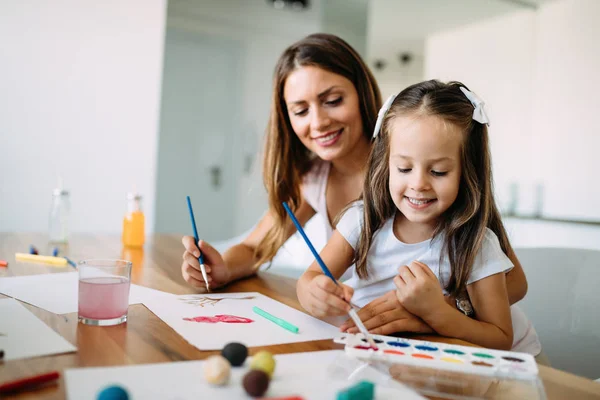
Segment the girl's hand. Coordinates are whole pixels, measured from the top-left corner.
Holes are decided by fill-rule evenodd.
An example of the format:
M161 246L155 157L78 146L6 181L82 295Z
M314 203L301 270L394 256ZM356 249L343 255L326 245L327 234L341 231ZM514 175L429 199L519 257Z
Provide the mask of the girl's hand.
M372 301L357 312L357 313L370 333L375 334L386 335L397 332L433 333L433 329L422 320L405 309L399 301L393 289L382 296ZM355 325L351 318L339 327L342 332L354 333L358 333L358 329Z
M340 283L337 286L328 276L320 274L311 279L306 288L301 302L303 307L312 315L316 317L347 315L351 308L349 303L354 291L351 287Z
M435 274L430 270L428 266L418 261L413 261L410 265L399 267L399 274L394 278L394 282L397 288L396 295L401 304L410 312L424 319L433 312L446 305L441 286Z
M199 241L197 246L195 242L195 238L191 236L183 236L182 241L185 248L183 255L182 274L185 281L196 288L206 291L206 284L201 273L200 264L198 260L201 250L203 255L205 268L210 289L221 287L226 284L231 280L230 273L224 262L220 253L206 242L201 240Z

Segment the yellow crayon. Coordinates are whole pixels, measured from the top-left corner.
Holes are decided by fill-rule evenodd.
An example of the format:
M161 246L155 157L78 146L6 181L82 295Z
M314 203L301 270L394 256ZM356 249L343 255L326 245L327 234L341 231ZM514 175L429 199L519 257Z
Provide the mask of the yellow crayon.
M37 255L33 254L19 253L15 253L15 260L20 261L38 263L49 264L57 266L67 266L67 260L61 257L45 256Z

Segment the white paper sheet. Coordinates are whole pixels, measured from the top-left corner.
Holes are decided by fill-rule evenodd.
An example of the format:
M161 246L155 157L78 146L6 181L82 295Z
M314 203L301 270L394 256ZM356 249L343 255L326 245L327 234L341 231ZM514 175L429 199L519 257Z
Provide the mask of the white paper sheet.
M65 373L67 398L73 400L97 398L98 393L108 386L119 385L127 390L130 400L147 399L175 400L220 399L241 399L250 398L245 392L241 384L244 374L248 372L248 360L244 366L233 368L229 383L224 386L210 386L203 378L202 361L190 361L121 367L68 369ZM352 362L341 350L276 355L276 369L265 397L302 396L305 400L335 399L338 391L356 384L356 380L366 379L376 384L375 398L379 400L393 399L414 400L423 400L424 398L412 390L369 367L362 369L359 378L350 380L339 377L329 372L332 366L345 361Z
M12 277L6 277L0 278L0 293L13 297L19 300L51 312L57 314L73 313L78 311L78 272L70 272L66 273L54 273L35 275ZM144 303L146 299L157 297L163 298L173 296L172 294L132 284L131 284L129 300L129 304L135 304Z
M240 342L250 347L328 339L340 334L338 328L256 292L248 293L210 294L177 296L159 301L153 300L145 301L145 305L160 318L191 344L201 350L214 350L223 348L227 343L234 341ZM217 315L230 315L252 319L253 323L226 323L222 322L212 323L187 321L183 318L206 317L213 317ZM253 305L298 327L299 333L293 333L281 327L252 311Z
M24 306L14 299L7 298L5 299L0 299L0 349L5 351L4 360L10 360L71 352L76 351L76 347L71 344L49 327L32 313Z

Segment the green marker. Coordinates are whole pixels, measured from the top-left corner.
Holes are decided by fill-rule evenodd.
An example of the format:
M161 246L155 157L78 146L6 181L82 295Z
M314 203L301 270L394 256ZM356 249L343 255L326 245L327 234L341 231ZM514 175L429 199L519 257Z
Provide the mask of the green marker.
M280 318L276 317L269 313L255 306L253 308L254 312L289 331L293 333L299 333L299 328L284 320Z

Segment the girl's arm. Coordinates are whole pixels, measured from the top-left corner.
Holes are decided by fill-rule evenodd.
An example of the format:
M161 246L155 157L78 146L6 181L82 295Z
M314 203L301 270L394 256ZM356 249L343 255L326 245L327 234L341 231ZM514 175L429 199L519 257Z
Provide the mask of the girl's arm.
M506 275L506 283L509 302L511 306L524 298L528 289L528 285L526 277L522 267L512 247L509 248L506 254L514 266ZM453 306L455 306L456 299L452 296L447 296L447 303Z
M297 296L303 308L313 315L318 317L347 314L350 309L350 300L353 294L353 289L340 283L337 284L323 273L318 263L315 260L297 281ZM337 281L352 264L354 249L336 229L332 236L319 255Z
M420 317L440 335L457 338L485 347L506 350L510 350L513 340L512 324L506 287L505 273L498 273L479 280L466 287L476 314L476 319L470 318L446 303L437 278L427 266L419 262L414 262L407 266L401 267L400 273L394 280L398 288L397 293L403 306L416 315Z
M514 266L506 275L506 283L509 301L511 305L516 303L524 298L528 290L528 286L525 274L521 265L510 243L506 253L506 254Z

